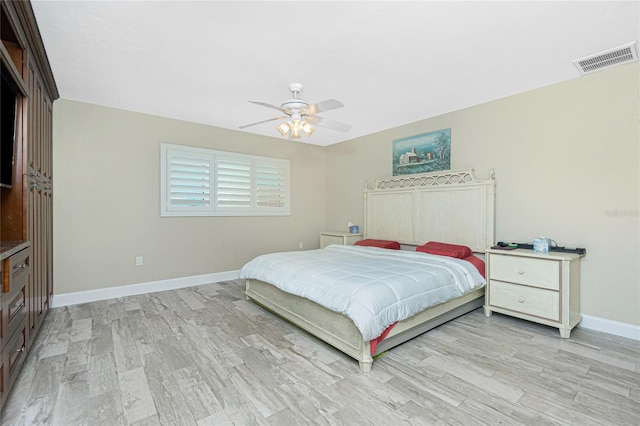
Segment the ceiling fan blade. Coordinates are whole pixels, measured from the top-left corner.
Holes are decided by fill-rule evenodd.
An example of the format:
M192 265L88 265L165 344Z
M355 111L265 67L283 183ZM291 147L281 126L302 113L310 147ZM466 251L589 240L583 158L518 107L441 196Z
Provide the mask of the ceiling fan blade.
M243 129L249 127L265 123L278 120L285 119L288 117L284 116L279 116L281 117L276 117L269 119L253 123L240 126L239 129Z
M282 108L278 106L270 104L264 102L256 101L250 101L248 102L252 103L277 110L283 112L285 112L286 111Z
M309 114L314 114L335 109L340 108L344 106L341 102L335 99L330 99L314 104L308 106Z
M322 117L314 116L305 116L305 120L315 125L337 131L343 132L347 132L351 129L351 125L339 122Z

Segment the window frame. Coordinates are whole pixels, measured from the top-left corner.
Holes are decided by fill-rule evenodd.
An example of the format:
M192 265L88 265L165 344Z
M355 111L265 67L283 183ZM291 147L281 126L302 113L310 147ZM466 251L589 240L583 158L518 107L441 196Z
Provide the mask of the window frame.
M290 216L290 160L278 158L261 156L167 143L160 143L160 180L160 217L219 216ZM179 157L188 160L193 160L193 176L197 178L198 167L202 167L203 185L202 199L195 198L193 205L180 204L172 204L172 188L175 195L176 184L172 176L171 166L180 162L172 160ZM237 168L237 182L233 181L234 173L224 173L231 178L223 190L219 165L222 160L228 166L233 163L240 164ZM187 185L186 194L191 189L198 189L197 185ZM249 193L246 192L246 178L249 178ZM226 171L234 169L227 167Z

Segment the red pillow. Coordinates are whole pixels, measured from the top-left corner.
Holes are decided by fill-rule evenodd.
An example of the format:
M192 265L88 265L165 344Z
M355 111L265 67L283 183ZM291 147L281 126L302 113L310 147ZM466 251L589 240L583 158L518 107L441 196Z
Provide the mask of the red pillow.
M360 246L366 246L382 248L388 249L399 250L401 248L399 243L395 241L383 240L369 239L366 239L358 241L353 245Z
M437 255L445 256L463 259L473 255L472 251L469 247L461 245L450 244L432 241L425 244L416 248L416 251Z
M473 256L466 257L462 259L471 263L477 268L482 277L485 277L485 262L481 259L477 257L472 255Z

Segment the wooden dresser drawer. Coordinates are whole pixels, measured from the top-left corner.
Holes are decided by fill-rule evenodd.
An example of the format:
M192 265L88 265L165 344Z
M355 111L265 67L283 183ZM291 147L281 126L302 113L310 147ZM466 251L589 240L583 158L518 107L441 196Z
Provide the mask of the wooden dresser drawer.
M560 321L559 302L559 292L555 291L528 287L498 281L490 280L490 305L510 310L556 321Z
M8 390L11 388L17 377L21 367L26 357L26 324L22 329L18 330L12 335L3 351L0 355L1 364L0 368L3 370L0 373L3 381L2 386L4 392L0 396L2 404L6 401Z
M5 365L6 361L4 351L0 352L0 411L4 403L8 396L7 379L6 381L5 372L6 370Z
M6 340L9 336L7 331L5 315L4 308L4 296L0 291L0 353L5 346Z
M13 284L11 293L3 295L3 303L2 312L4 316L3 319L6 323L6 327L3 334L7 336L11 336L19 329L26 326L27 313L26 304L26 286L24 282L20 286Z
M507 256L495 254L490 254L490 279L495 280L511 282L520 284L554 290L560 290L560 262L553 260Z
M26 284L29 272L31 249L27 248L4 260L3 275L2 279L3 293L11 293L14 291L13 286L21 286Z

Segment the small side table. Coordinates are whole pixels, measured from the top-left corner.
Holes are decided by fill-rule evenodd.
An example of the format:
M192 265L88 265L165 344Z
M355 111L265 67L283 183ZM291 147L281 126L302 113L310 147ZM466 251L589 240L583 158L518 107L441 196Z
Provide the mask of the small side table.
M329 245L333 244L346 245L353 245L354 243L363 239L363 233L355 233L343 232L337 231L339 232L322 232L320 235L320 248L324 248Z
M531 250L519 249L509 251L491 249L487 251L487 274L488 282L484 310L487 317L491 316L493 311L558 328L562 338L569 338L572 329L579 324L582 318L580 312L580 254L551 252L547 253L536 253Z

